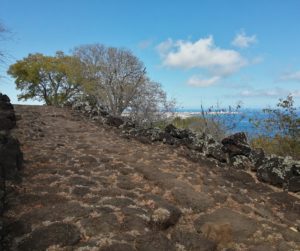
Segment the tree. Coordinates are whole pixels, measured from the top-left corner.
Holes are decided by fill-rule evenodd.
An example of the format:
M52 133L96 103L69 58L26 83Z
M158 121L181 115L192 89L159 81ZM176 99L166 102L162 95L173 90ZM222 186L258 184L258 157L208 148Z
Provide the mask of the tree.
M159 83L153 82L147 79L139 88L136 93L137 93L136 97L132 101L128 109L130 117L137 121L141 123L146 123L150 124L158 121L161 121L167 118L173 113L175 106L175 100L168 100L166 94Z
M146 71L143 63L128 50L108 47L98 44L94 44L92 45L86 45L75 48L74 55L79 58L83 65L84 86L86 91L96 97L98 103L107 108L109 112L115 115L121 115L126 109L132 105L142 89L146 84L147 79L146 75Z
M19 100L36 99L44 102L48 105L59 105L63 104L79 92L81 88L80 83L81 79L80 70L81 68L79 60L71 56L67 56L62 52L57 52L54 57L44 55L39 53L35 54L29 54L28 57L18 61L9 67L8 74L15 78L16 87L23 92L18 97Z
M264 119L252 119L252 121L257 128L265 135L273 135L288 136L297 139L300 135L300 122L299 113L294 105L294 100L291 94L284 99L279 99L279 102L277 104L277 108L267 108L263 109Z

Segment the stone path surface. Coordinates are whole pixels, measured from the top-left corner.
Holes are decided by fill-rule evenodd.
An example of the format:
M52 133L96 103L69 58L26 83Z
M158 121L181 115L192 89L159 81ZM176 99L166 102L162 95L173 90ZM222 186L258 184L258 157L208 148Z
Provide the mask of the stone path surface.
M122 136L118 129L96 124L70 110L50 107L32 106L15 106L18 122L14 133L20 141L24 157L23 181L19 184L11 184L8 189L8 209L5 214L8 234L6 241L6 250L79 250L124 251L138 250L145 251L176 251L245 250L254 251L275 250L279 251L300 250L300 201L297 195L283 192L257 181L251 173L216 167L209 163L196 163L186 157L186 149L169 146L160 143L146 144Z

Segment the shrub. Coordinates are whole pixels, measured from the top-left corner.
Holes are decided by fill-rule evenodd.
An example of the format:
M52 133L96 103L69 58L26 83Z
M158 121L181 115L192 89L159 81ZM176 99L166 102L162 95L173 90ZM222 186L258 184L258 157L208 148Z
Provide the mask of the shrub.
M257 118L252 118L251 121L256 128L258 132L258 136L253 138L251 141L252 147L259 147L264 149L267 153L280 155L283 156L291 156L295 158L299 159L300 149L300 123L299 112L295 106L294 101L292 95L288 95L285 99L280 99L278 103L276 108L269 108L263 109L264 118L261 119Z
M227 135L233 132L236 128L239 122L243 119L243 114L240 112L241 106L240 102L234 107L230 106L226 109L220 109L219 105L213 106L206 110L201 106L201 113L196 118L196 116L184 118L176 117L171 121L175 126L179 128L188 129L198 132L211 134L215 139L220 140L224 138Z

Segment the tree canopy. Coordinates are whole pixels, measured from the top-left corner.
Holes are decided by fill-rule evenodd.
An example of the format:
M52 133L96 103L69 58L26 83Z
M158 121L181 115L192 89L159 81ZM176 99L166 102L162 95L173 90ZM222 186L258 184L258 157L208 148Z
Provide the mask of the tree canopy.
M67 56L62 52L57 52L55 56L46 56L40 53L30 54L25 58L17 62L9 67L8 74L15 78L16 88L22 91L18 96L19 100L36 99L44 102L48 105L60 105L69 100L80 91L81 74L80 73L80 62L75 57Z
M74 55L82 62L84 67L83 72L85 87L87 91L93 94L101 105L105 106L112 114L119 115L127 108L136 96L140 86L146 81L146 71L143 63L128 50L110 47L106 47L100 44L94 44L92 45L86 45L75 48Z
M48 105L60 105L71 100L79 94L90 97L95 100L98 106L105 107L112 115L121 115L125 110L132 117L137 120L145 122L153 122L159 119L174 107L174 101L168 101L166 93L162 89L160 84L150 80L146 73L146 69L143 63L128 50L121 48L107 47L100 44L92 44L76 47L73 51L73 55L68 56L61 52L57 52L55 56L46 56L40 53L32 54L10 66L8 74L15 78L16 87L22 92L18 96L19 100L35 99L43 101Z
M82 63L83 84L86 92L95 98L100 106L104 106L111 113L115 115L121 115L124 111L129 112L131 116L140 121L154 121L165 111L169 110L174 105L174 101L168 102L166 94L162 89L161 85L155 82L151 81L147 75L145 66L141 61L128 50L120 48L109 47L99 44L92 44L78 47L74 49L73 53Z

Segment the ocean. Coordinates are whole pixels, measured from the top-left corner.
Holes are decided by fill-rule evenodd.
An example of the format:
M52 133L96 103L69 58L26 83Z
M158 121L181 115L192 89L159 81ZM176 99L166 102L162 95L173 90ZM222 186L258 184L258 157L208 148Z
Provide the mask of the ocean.
M267 116L266 114L262 112L262 109L243 109L236 113L230 113L223 111L209 113L208 112L206 116L210 117L217 116L219 120L221 120L226 124L230 125L234 122L236 126L229 133L244 132L250 137L253 137L258 135L262 133L262 132L257 129L250 120L252 119L256 119L261 120L265 119ZM193 116L197 117L201 117L201 109L181 109L176 111L176 115L184 118ZM273 133L269 133L270 135Z

